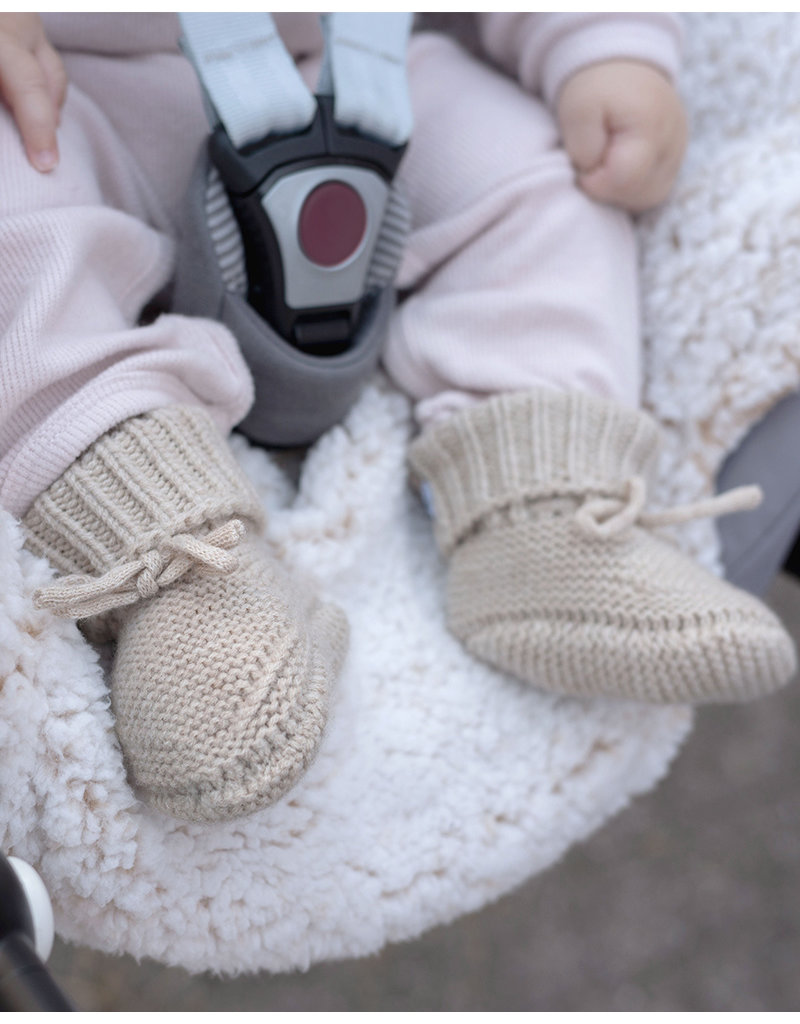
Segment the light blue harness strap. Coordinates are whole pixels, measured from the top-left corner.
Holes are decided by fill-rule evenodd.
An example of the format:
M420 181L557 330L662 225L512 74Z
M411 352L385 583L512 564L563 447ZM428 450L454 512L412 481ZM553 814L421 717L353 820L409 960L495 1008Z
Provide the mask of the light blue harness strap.
M316 112L316 103L284 45L269 13L182 13L180 17L183 32L182 45L201 79L211 123L221 123L237 149L273 133L299 132L308 127ZM335 13L321 16L326 49L318 92L334 95L334 118L341 127L354 129L394 147L407 143L413 123L406 76L405 55L413 18L410 13Z
M212 123L221 122L237 150L273 132L285 133L302 130L310 124L316 114L316 104L287 51L269 13L182 13L180 17L183 33L182 46L195 68L203 87Z
M406 50L414 15L404 12L380 13L340 13L322 14L321 20L325 42L325 55L318 91L332 93L334 97L334 118L341 127L355 129L393 146L407 144L412 128L412 113L406 73Z

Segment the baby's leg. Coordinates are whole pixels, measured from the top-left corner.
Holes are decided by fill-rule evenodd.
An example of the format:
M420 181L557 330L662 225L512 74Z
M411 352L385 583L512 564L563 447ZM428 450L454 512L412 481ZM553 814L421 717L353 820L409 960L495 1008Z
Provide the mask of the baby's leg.
M37 595L41 605L94 627L110 627L118 642L111 675L112 706L126 764L140 795L163 811L195 820L215 820L247 813L279 799L307 766L320 744L330 682L339 670L347 637L343 614L293 586L259 535L262 513L259 501L227 446L225 435L247 410L251 397L250 376L229 331L214 322L168 315L140 324L140 312L171 278L173 256L171 221L161 202L179 189L167 159L170 181L160 180L155 163L141 163L103 107L73 82L60 129L61 164L47 177L30 169L9 116L0 110L0 332L0 503L22 517L29 549L48 558L64 577ZM148 110L137 105L136 75L122 88L106 59L100 97L124 99L130 114L148 125ZM189 167L185 154L171 149L179 166ZM135 58L118 62L129 76ZM159 85L169 91L172 79L165 72ZM170 138L153 140L169 154Z
M399 288L412 290L395 317L386 358L387 368L402 387L418 401L421 422L490 394L541 386L596 394L634 407L639 401L640 353L635 237L627 215L591 201L575 186L573 169L561 148L553 119L539 101L523 93L514 82L469 57L445 37L427 35L415 38L411 51L411 74L416 126L401 171L412 209L413 229L400 275Z
M202 405L225 432L244 415L251 400L251 380L232 336L213 322L166 315L145 326L138 324L141 311L171 277L174 245L155 190L99 105L72 84L64 110L60 130L61 163L54 173L42 176L28 165L9 113L0 108L0 160L4 182L0 197L0 503L19 516L98 436L130 417L168 404Z
M577 188L551 119L542 106L441 38L425 37L414 42L411 65L417 129L403 171L411 201L413 230L400 284L410 292L396 314L386 361L388 369L415 400L422 433L411 448L412 469L429 487L439 545L448 558L448 623L470 652L500 668L557 693L684 702L749 699L789 680L795 664L792 642L775 617L758 601L709 575L656 534L642 511L657 456L658 430L638 406L640 354L634 233L626 215L588 200Z

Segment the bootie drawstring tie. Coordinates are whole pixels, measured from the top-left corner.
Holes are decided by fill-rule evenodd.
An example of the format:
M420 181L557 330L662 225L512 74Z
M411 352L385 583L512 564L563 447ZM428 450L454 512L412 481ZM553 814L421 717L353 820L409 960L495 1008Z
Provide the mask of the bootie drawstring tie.
M153 597L161 590L175 582L195 566L205 573L228 574L238 567L238 558L230 549L236 547L245 534L244 524L239 519L232 519L201 538L188 534L179 534L166 540L158 550L150 550L137 559L116 566L100 577L78 574L69 575L36 592L34 599L37 607L49 610L59 616L82 619L97 615Z
M654 512L644 512L647 495L643 477L635 476L626 481L626 495L621 498L593 497L585 501L576 512L575 519L579 526L591 535L603 539L613 537L636 524L650 529L681 524L695 519L717 517L757 507L763 499L763 493L760 487L754 485L738 487L704 500Z

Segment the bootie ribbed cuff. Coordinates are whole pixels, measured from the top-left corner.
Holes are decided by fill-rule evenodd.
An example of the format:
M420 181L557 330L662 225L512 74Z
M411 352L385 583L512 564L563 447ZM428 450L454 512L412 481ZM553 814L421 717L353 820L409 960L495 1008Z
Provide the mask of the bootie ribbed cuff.
M411 470L432 488L437 541L445 555L486 515L521 501L593 492L615 498L623 492L626 481L633 476L651 477L655 467L659 442L659 427L646 414L585 394L569 394L544 389L496 396L469 408L426 430L410 449Z
M223 436L207 412L196 407L166 407L126 421L97 440L48 490L38 497L23 520L29 549L46 558L62 573L103 573L115 565L156 548L171 537L215 525L234 516L260 523L263 513L258 497L233 457Z

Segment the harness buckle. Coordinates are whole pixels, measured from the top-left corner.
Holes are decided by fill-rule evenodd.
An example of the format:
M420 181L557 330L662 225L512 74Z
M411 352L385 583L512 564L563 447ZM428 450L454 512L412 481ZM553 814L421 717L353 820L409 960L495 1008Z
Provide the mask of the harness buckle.
M308 354L335 355L348 350L362 309L372 257L380 235L392 180L405 150L405 145L393 146L335 124L332 96L316 96L317 112L308 129L287 134L273 134L237 150L224 127L218 124L209 138L209 155L225 186L242 235L248 282L248 302L291 344Z

